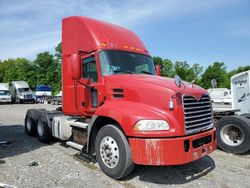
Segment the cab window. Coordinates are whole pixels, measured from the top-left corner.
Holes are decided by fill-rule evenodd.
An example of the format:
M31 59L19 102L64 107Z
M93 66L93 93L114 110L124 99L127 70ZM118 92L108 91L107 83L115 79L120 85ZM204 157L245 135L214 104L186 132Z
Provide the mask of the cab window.
M93 82L97 82L98 78L98 76L96 66L96 62L94 57L88 57L90 58L86 58L82 60L82 78L88 78Z

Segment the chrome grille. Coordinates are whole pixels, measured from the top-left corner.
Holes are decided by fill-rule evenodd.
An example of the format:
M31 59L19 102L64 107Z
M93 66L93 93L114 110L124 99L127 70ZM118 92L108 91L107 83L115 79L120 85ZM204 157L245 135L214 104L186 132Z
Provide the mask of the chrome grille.
M24 97L26 99L32 99L32 94L25 94Z
M203 94L200 100L198 101L192 96L186 96L188 95L183 96L184 118L185 116L185 126L187 134L188 134L211 128L213 126L212 121L212 107L210 97L207 95Z

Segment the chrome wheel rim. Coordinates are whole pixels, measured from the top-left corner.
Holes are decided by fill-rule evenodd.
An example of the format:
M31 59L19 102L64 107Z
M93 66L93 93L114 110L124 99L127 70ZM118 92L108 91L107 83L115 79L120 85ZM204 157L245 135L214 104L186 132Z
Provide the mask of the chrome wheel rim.
M220 132L220 136L224 143L225 143L230 146L239 146L244 141L244 137L245 137L244 133L240 127L236 125L232 124L227 124L222 128Z
M106 136L101 140L100 149L100 154L103 162L108 168L112 168L116 167L119 161L119 149L117 143L112 137L108 136Z

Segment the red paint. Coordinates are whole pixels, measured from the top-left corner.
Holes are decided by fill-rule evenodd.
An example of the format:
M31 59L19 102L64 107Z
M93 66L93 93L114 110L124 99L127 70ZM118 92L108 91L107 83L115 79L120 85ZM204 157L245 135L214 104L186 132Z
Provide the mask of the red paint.
M156 70L157 76L160 76L161 74L160 66L158 65L156 65Z
M106 76L102 76L99 61L99 52L103 50L116 50L133 52L145 55L150 57L146 48L136 34L124 28L108 23L84 17L79 17L76 16L63 19L62 26L62 66L63 110L65 115L93 116L91 115L104 116L114 119L121 127L126 135L134 138L129 138L134 162L140 164L179 164L189 162L195 160L192 156L192 150L188 153L183 153L182 142L184 138L194 139L205 134L210 134L212 131L186 137L182 100L183 94L196 96L194 98L200 98L202 94L207 93L207 91L195 85L191 87L186 83L185 89L177 87L172 79L161 77L156 75L136 74L118 74ZM170 130L166 131L134 131L133 128L136 122L143 119L154 119L166 120L170 126ZM75 62L83 60L91 56L95 57L98 82L93 82L87 79L81 77L79 81L75 79L78 78L79 72L82 73L82 66L76 65ZM98 94L98 107L92 107L91 102L91 93L89 88L83 85L88 85L97 90ZM114 88L122 89L124 98L114 98ZM174 109L169 109L169 103L171 97L174 104ZM91 54L84 54L83 51L88 52L94 52ZM213 142L213 147L215 150L215 143ZM142 155L147 155L143 159ZM160 73L158 68L157 73Z
M176 138L165 138L151 139L143 138L145 139L139 138L129 138L129 142L131 147L133 161L137 164L150 165L178 165L188 163L198 159L212 152L216 149L216 142L214 141L208 144L199 147L194 149L191 144L189 152L184 152L184 140L190 140L190 144L194 140L210 135L214 136L213 135L214 129L213 130L203 133L196 135L182 137ZM198 156L194 156L194 152L198 152ZM202 154L202 149L207 150Z

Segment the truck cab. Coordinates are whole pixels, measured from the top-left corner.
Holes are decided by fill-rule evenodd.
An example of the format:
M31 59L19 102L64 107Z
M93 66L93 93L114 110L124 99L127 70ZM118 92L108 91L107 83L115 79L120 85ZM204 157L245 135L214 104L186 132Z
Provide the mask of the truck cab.
M32 91L29 86L27 82L23 81L13 81L11 84L10 90L12 95L12 101L16 103L33 102L33 104L36 100L34 93Z
M26 115L25 124L25 130L28 135L33 135L37 132L38 139L43 142L48 142L52 136L67 141L68 145L80 149L83 153L96 158L102 170L109 176L115 179L119 179L127 175L132 171L135 164L152 165L178 165L188 163L198 159L212 152L216 149L215 129L213 125L211 100L207 91L199 86L176 79L165 78L159 76L159 70L154 66L153 61L147 49L135 33L119 26L85 17L74 16L63 19L62 24L62 82L63 102L62 111L29 110Z
M248 71L246 71L233 76L231 79L231 87L233 100L232 107L234 109L240 109L240 110L237 114L239 115L246 114L250 117L250 76L250 70Z

